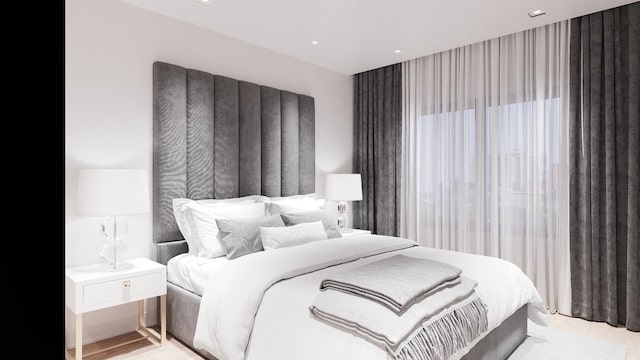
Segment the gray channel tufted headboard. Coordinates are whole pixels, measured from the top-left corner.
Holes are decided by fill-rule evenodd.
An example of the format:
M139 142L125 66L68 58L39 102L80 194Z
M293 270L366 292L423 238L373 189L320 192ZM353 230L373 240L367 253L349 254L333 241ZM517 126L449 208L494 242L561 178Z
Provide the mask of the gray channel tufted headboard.
M175 221L172 208L172 199L182 197L194 199L213 198L229 198L255 194L270 196L285 196L315 192L315 98L156 61L153 65L153 239L155 243L175 242L183 239ZM187 250L183 240L180 250L172 250L171 255ZM166 262L168 254L159 254L160 262Z

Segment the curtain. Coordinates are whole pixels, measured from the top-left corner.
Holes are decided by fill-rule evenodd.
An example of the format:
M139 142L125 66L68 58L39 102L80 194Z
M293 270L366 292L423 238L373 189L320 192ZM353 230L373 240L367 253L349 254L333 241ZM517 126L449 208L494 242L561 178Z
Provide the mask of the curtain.
M550 309L570 313L571 301L570 296L568 206L568 92L569 22L565 21L439 53L403 63L403 134L401 206L402 210L401 236L417 240L425 246L498 257L513 262L522 269L533 282Z
M397 236L399 224L401 132L402 126L401 111L402 83L401 79L402 69L401 63L354 75L354 139L353 172L361 174L363 195L363 201L353 202L353 227L371 230L374 234Z
M640 207L640 13L640 2L574 19L571 24L570 83L570 195L571 213L570 224L572 315L590 320L603 321L615 326L621 323L631 330L640 331Z

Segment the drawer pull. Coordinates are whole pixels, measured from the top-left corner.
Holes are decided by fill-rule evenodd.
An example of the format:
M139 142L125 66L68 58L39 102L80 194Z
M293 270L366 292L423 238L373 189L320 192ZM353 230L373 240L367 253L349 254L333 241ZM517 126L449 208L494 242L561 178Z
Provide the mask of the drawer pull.
M123 283L123 287L128 288L132 287L131 286L130 280L125 280Z

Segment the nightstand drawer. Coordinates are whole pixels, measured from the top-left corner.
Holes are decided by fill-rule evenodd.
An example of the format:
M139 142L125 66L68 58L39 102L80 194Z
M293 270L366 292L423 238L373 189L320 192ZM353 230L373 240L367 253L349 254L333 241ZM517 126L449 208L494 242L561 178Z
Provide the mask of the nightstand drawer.
M160 295L163 293L163 286L165 286L164 278L162 273L157 272L144 275L125 278L95 284L85 285L83 289L83 306L88 307L105 303L125 303L148 297Z

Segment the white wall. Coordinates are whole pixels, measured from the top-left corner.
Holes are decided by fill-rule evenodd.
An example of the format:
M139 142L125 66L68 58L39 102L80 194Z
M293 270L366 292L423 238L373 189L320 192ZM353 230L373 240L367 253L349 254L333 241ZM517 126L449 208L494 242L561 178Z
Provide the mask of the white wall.
M77 171L83 168L130 168L147 169L152 174L152 62L161 61L313 96L316 104L316 191L323 193L324 174L331 172L351 172L352 150L352 78L260 47L255 46L113 0L66 0L65 59L65 202L65 267L99 262L98 253L103 240L99 230L100 218L76 216L75 202ZM135 329L137 308L133 303L84 315L84 344ZM128 257L155 257L152 235L151 214L129 216ZM148 321L155 324L155 305L153 301L147 314ZM67 316L67 335L73 334L73 321ZM72 344L74 336L67 336L68 344Z

